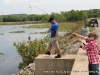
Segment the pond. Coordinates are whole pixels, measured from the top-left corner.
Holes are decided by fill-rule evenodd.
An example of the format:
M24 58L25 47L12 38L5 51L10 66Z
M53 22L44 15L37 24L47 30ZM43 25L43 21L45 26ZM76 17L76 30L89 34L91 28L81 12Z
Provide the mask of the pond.
M4 55L0 55L0 75L9 75L17 73L19 71L18 66L20 61L21 63L21 58L18 54L15 47L13 45L14 42L20 42L24 40L25 41L29 40L28 39L28 36L30 36L32 41L33 40L36 38L38 38L39 39L44 37L45 36L47 35L45 34L29 34L30 32L34 32L32 33L37 32L43 32L49 30L47 28L39 29L36 28L32 29L24 28L20 27L24 25L21 25L2 25L4 26L0 26L0 33L4 33L4 35L0 35L0 52L4 53ZM8 32L15 31L19 31L22 30L26 32L24 33L10 33ZM25 25L29 25L30 24L25 24Z

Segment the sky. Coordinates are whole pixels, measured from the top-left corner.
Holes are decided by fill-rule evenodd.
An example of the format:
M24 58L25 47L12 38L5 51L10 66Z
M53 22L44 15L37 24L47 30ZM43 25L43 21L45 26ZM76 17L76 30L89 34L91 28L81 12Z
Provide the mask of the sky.
M62 11L69 11L73 9L74 10L81 10L96 9L100 9L100 0L0 0L0 15L16 14L45 14L45 12L46 12L50 14L50 13L54 12L59 13ZM46 11L44 12L38 9L39 8L43 10ZM34 7L34 5L38 7L38 8Z

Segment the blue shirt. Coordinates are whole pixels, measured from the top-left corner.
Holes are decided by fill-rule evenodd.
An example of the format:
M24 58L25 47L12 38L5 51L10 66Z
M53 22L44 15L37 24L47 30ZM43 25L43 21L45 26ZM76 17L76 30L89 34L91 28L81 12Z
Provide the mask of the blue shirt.
M58 31L59 27L57 22L54 22L51 26L50 31L51 33L51 37L55 37L56 31Z

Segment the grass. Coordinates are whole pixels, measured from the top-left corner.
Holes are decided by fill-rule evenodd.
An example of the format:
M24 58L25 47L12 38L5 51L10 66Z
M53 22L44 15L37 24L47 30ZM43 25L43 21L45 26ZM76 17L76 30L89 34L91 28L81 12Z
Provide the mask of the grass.
M30 32L30 34L46 34L48 32Z
M20 31L12 31L8 33L24 33L26 32L22 30Z
M88 18L87 17L86 22L89 22L90 20L90 18Z
M95 27L89 27L90 32L96 29L95 28Z
M4 55L4 54L0 52L0 55Z
M66 23L59 23L59 31L62 32L68 32L68 30L73 31L72 29L73 29L75 25L80 25L78 23L80 22L68 22ZM51 24L44 24L42 25L34 25L26 26L22 26L22 28L50 28Z
M27 21L23 22L0 22L0 25L13 25L20 24L18 25L25 24L33 24L42 23L39 21Z
M50 26L50 24L45 24L41 25L34 25L26 26L22 26L22 28L49 28Z

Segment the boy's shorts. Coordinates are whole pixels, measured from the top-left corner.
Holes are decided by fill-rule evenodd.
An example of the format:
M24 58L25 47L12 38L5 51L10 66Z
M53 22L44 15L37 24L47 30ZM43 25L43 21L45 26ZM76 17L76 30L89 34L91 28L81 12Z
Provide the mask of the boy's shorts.
M59 47L58 41L57 39L54 43L54 37L52 37L49 42L49 46L52 45L52 47L57 48Z

